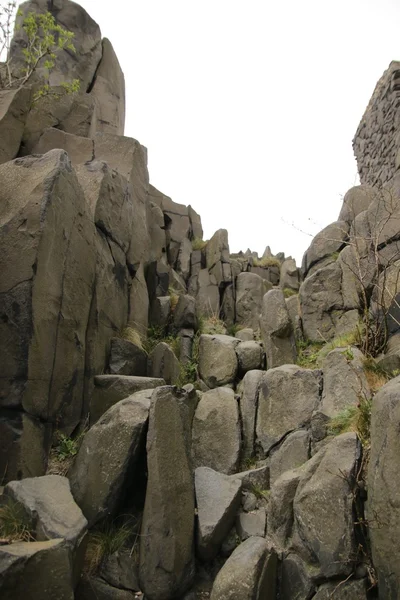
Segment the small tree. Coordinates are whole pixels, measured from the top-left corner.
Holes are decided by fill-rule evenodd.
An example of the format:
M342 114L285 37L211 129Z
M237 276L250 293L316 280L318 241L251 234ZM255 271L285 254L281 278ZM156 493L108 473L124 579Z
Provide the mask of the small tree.
M52 91L49 84L49 77L52 70L56 66L57 53L63 50L76 51L73 43L74 33L62 28L49 12L41 13L30 12L24 17L20 10L16 15L16 1L10 1L0 7L0 58L4 57L5 61L0 70L0 89L10 89L19 88L28 83L34 74L40 68L45 70L40 78L42 83L33 96L33 103L42 97L51 94L60 97L60 93ZM11 49L12 34L16 16L23 17L22 23L15 26L16 31L23 30L26 46L22 49L23 65L17 72L14 66L14 58ZM60 83L65 93L73 93L78 91L80 87L79 79L74 79L71 83L66 82Z

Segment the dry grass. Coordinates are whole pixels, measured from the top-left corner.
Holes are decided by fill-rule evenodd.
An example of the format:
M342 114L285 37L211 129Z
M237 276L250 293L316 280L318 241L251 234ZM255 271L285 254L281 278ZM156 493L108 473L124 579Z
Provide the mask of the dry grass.
M371 418L372 398L360 397L357 405L351 405L339 412L336 416L332 418L329 424L328 433L332 435L338 435L351 431L357 433L358 436L364 448L368 449L370 445L370 424Z
M253 260L253 266L266 268L271 267L276 267L280 268L281 267L281 263L280 262L277 258L271 257L266 257L261 259L255 258Z
M0 506L0 541L7 544L12 542L21 541L34 541L33 530L32 524L21 505L10 500L7 504Z
M130 342L143 349L142 340L142 338L138 331L133 328L129 326L126 326L120 333L120 337Z
M390 375L375 362L373 358L369 357L364 359L363 364L364 372L369 386L372 393L374 394L384 385L389 381Z
M89 533L88 538L88 542L85 556L84 571L90 575L96 572L105 558L124 548L129 552L131 556L138 558L138 522L132 517L122 523L112 522L105 523L96 530Z
M200 238L194 238L192 241L192 248L194 251L199 250L203 250L207 244L208 242L208 240L204 240Z

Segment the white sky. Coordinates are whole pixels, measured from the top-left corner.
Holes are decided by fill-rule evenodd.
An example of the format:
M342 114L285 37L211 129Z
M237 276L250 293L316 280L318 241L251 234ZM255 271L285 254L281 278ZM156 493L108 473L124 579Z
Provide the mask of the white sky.
M332 2L317 0L124 0L81 0L81 4L99 24L103 35L111 40L125 75L127 99L126 135L134 137L148 148L150 180L159 189L177 202L191 205L201 214L205 240L220 228L228 229L231 253L248 247L262 254L268 244L274 253L282 251L300 260L311 239L290 224L314 234L338 217L342 196L356 181L356 164L352 152L351 141L377 81L392 60L400 59L400 0L336 0Z

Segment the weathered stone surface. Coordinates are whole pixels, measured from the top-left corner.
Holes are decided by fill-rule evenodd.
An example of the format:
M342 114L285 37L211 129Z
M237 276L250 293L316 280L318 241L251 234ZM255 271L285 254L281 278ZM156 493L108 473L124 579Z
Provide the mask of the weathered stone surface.
M386 321L386 325L389 337L399 333L400 329L400 307L400 288L399 284L400 276L400 260L397 260L387 268L380 274L377 282L373 290L370 309L375 321L382 323Z
M163 379L165 383L175 385L178 381L180 376L181 370L180 364L173 351L169 345L164 342L160 342L148 356L148 374L150 377Z
M134 475L135 469L140 452L144 450L144 438L148 417L149 401L143 400L140 392L120 401L109 409L85 435L73 466L69 473L73 496L91 525L108 515L113 514L120 500L123 489Z
M111 343L111 352L109 366L111 374L147 376L147 356L144 350L135 344L123 338L112 338Z
M134 376L112 375L100 375L95 377L95 389L93 394L90 415L92 425L96 422L105 412L119 401L126 398L134 393L142 390L151 389L165 385L165 381L160 378Z
M250 328L245 328L238 330L235 335L235 337L242 341L253 341L254 339L254 330Z
M25 123L30 101L30 90L26 88L22 88L18 90L4 90L0 92L0 164L14 159L17 155L21 142Z
M343 203L339 216L338 221L345 221L350 224L360 213L367 210L370 204L375 197L376 191L372 186L364 185L359 185L350 188L344 196Z
M240 512L236 521L236 526L239 537L243 541L250 537L254 536L265 537L266 517L265 509L262 507L258 509L248 512Z
M36 541L45 541L49 539L55 539L64 538L71 548L78 548L86 532L87 526L87 521L81 510L75 502L71 493L70 484L67 478L56 475L48 475L43 477L29 478L19 481L12 481L5 486L4 492L5 496L22 505L30 521L33 525Z
M33 542L21 542L0 546L0 593L4 600L20 600L27 597L31 600L43 600L44 598L62 600L74 600L70 555L70 550L63 539L54 539L49 541Z
M294 335L292 325L287 308L284 295L281 290L275 289L266 293L263 298L261 322L260 320L262 340L264 344L266 355L267 368L270 369L282 365L296 362L296 348Z
M286 556L282 561L282 565L280 585L280 590L281 600L309 600L313 595L315 591L315 588L310 579L310 568L308 568L298 555L291 553Z
M256 487L262 490L267 490L270 486L270 473L269 464L253 469L236 473L233 477L242 479L242 489L252 490Z
M296 341L302 339L302 327L300 313L300 304L298 295L293 295L286 299L286 305Z
M232 277L231 276L229 261L229 252L228 233L226 229L221 229L216 231L207 244L205 249L206 261L206 265L209 272L215 276L218 285L224 282L231 281ZM229 265L229 273L224 269L224 265Z
M188 212L191 226L192 238L195 239L203 239L203 232L200 215L193 209L190 204L188 207Z
M280 277L279 284L282 289L286 289L298 291L300 286L299 273L295 260L291 258L288 258L282 263L280 273Z
M100 62L97 68L91 93L95 100L96 112L96 131L120 135L124 135L125 113L125 86L124 75L122 71L117 57L111 43L107 38L103 38L102 43L102 54Z
M164 331L166 329L169 322L169 318L171 311L171 296L162 296L154 299L154 302L152 303L150 317L151 324L159 328Z
M75 594L75 600L134 600L138 596L133 592L126 589L121 589L113 586L99 577L84 575L80 581Z
M233 382L236 376L238 368L238 359L234 348L239 344L239 340L225 335L206 335L204 334L200 336L199 351L199 374L209 388L213 388L226 385Z
M169 599L181 595L189 588L194 576L193 546L194 524L194 494L192 477L185 448L183 427L178 402L179 394L169 387L163 387L154 391L151 404L147 445L148 480L140 541L140 578L141 588L149 598Z
M335 318L334 311L339 311L343 309L343 300L341 290L342 270L340 266L336 261L320 269L305 279L300 288L300 300L302 324L305 338L314 341L328 340L335 336Z
M319 567L321 574L326 578L349 574L352 568L351 559L355 550L352 488L349 483L355 475L360 452L360 446L355 433L351 432L337 436L302 467L303 471L294 499L293 508L295 527L293 543L294 548L306 561Z
M216 277L206 269L201 269L191 286L192 288L192 295L195 295L196 299L196 309L198 317L204 316L205 317L214 315L219 313L219 301L220 303L219 292Z
M192 438L192 456L194 468L202 466L206 466L222 473L230 474L235 472L239 463L241 442L238 404L231 389L227 388L220 388L204 393L198 404L193 421Z
M310 246L303 256L302 267L303 276L306 277L310 269L320 261L339 251L344 247L349 231L349 225L344 221L338 221L331 224L326 227L314 237Z
M268 454L271 448L289 432L300 427L310 421L312 413L318 405L320 389L320 372L304 369L295 365L285 365L267 371L262 378L259 389L259 398L256 431L257 444L261 447L264 453Z
M104 558L100 567L99 572L100 577L115 588L132 591L139 591L140 587L138 579L138 565L135 558L128 549L124 548Z
M190 273L190 269L192 248L192 242L188 238L184 238L179 247L178 253L176 261L176 269L178 273L182 276L186 282L189 277Z
M262 278L254 273L240 273L237 278L236 283L236 322L244 326L257 330L260 324L260 317L262 310L262 303L265 292Z
M356 406L359 402L360 398L370 398L371 394L364 371L363 364L364 356L358 348L354 347L347 348L336 348L327 355L323 362L322 366L324 378L324 382L321 406L319 410L328 417L332 417L345 408L349 406Z
M241 383L240 407L243 433L243 459L250 458L254 455L255 427L258 404L259 386L264 374L263 370L251 370L246 373Z
M310 436L308 430L299 430L288 435L276 451L271 454L270 463L270 481L272 485L279 476L286 471L299 467L309 459L310 455Z
M212 589L211 600L257 600L273 600L275 596L277 557L273 550L269 551L267 543L262 537L251 537L236 548L217 575Z
M216 555L223 541L229 532L234 521L236 512L240 506L242 481L217 472L207 467L198 467L195 471L195 485L198 516L198 530L197 545L199 557L205 560L212 560Z
M367 587L365 578L357 581L340 582L339 586L337 582L328 583L324 584L318 588L317 593L313 596L313 600L330 600L334 594L335 600L366 600L367 596ZM382 596L382 598L386 598L386 596Z
M399 543L400 525L398 474L398 462L400 442L398 432L400 420L400 378L396 377L380 389L374 398L372 406L371 425L371 452L368 470L368 506L367 517L370 521L370 536L373 560L379 579L379 596L391 600L397 598L400 591L400 571L399 564L395 559Z
M175 329L184 329L182 328L196 329L197 325L196 311L195 306L196 301L192 296L186 295L180 295L179 299L174 311L173 323Z
M235 350L237 355L238 361L239 370L242 374L247 372L251 370L261 369L263 365L264 359L264 353L262 347L260 343L255 341L249 341L247 342L241 342L236 346Z
M236 319L235 312L235 298L236 294L235 291L235 287L233 283L230 283L224 286L223 294L221 302L220 317L224 322L227 326L231 326L235 324Z
M0 193L1 216L0 221L0 270L2 274L0 288L1 337L0 357L2 368L1 387L2 405L21 407L29 414L46 421L57 417L67 426L73 428L80 419L82 407L86 335L95 271L94 226L90 219L86 203L66 153L61 150L55 150L41 157L27 157L0 165L1 188Z
M271 492L269 498L267 528L267 533L271 537L278 548L283 549L287 547L292 534L294 520L293 511L293 502L296 492L304 467L299 468L284 472L274 483L271 487Z
M93 141L89 138L67 133L56 128L47 128L41 133L39 138L32 150L32 154L44 154L59 147L67 152L72 164L75 166L91 161L94 157L94 150ZM95 209L94 192L90 198L91 204Z
M47 454L51 444L51 427L45 425L36 419L23 412L3 408L0 412L0 470L3 483L14 480L29 477L40 476L45 474L47 463Z

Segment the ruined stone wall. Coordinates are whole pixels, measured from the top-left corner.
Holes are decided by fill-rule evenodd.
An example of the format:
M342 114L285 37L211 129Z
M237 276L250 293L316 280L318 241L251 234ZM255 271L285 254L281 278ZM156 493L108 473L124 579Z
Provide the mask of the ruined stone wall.
M389 182L393 177L400 164L400 62L392 61L387 69L378 82L368 105L359 125L353 141L353 149L356 157L360 179L362 184L381 186Z

